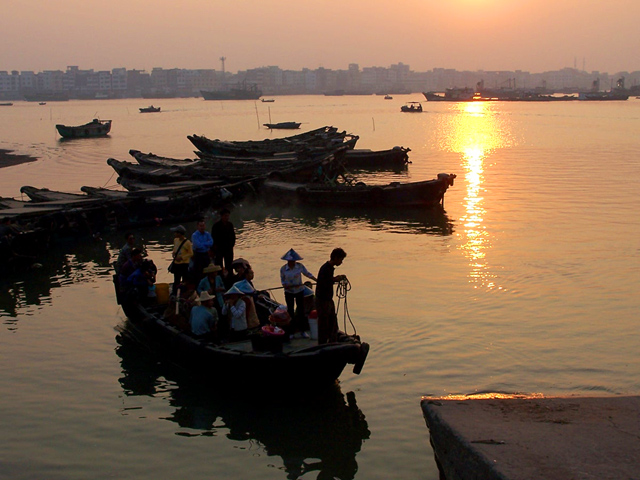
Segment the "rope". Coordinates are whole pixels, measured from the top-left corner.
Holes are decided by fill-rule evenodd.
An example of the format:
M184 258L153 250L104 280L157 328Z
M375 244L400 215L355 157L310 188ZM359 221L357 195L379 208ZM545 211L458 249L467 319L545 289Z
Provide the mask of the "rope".
M347 318L349 321L349 323L353 329L355 335L358 333L348 311L347 296L348 293L351 289L351 285L348 279L345 277L339 281L336 290L336 295L338 299L338 304L336 309L336 313L339 312L342 299L344 299L343 316L343 322L344 328L343 330L346 334L347 330Z

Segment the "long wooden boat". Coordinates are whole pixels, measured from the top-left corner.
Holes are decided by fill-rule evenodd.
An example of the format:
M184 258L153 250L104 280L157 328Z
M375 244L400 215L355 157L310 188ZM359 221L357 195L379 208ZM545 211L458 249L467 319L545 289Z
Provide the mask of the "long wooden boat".
M345 165L350 168L359 168L363 169L370 168L378 168L389 167L394 168L403 167L410 163L408 153L412 149L398 146L391 149L375 151L364 149L357 149L347 150L344 157Z
M265 178L269 176L287 180L302 179L309 182L318 172L318 167L323 167L323 171L331 172L342 167L336 160L343 154L342 149L319 157L292 162L286 161L276 165L256 162L230 162L222 164L213 164L178 167L162 167L125 162L110 158L106 161L118 174L122 178L127 178L155 184L160 184L192 180L202 180L223 179L231 183L261 177Z
M278 123L267 123L262 125L266 127L266 128L271 129L296 129L300 128L301 124L301 122L280 122Z
M347 365L353 365L353 373L361 374L370 346L357 335L340 334L337 342L320 345L314 339L295 339L288 343L275 342L267 346L257 339L225 343L215 343L196 338L178 322L164 316L167 305L159 305L155 307L143 306L137 303L122 302L123 309L129 321L130 332L140 341L146 343L149 347L166 355L171 361L186 367L193 372L205 376L212 381L239 382L245 385L267 385L273 388L292 386L299 387L320 387L334 384ZM277 307L277 302L264 301L264 297L255 302L260 317L266 307L268 313Z
M263 182L260 188L264 198L277 202L284 201L317 206L369 207L434 207L443 204L444 196L448 188L452 185L456 175L440 173L436 179L418 182L404 183L395 182L384 185L366 185L361 182L351 185L301 184L268 179Z
M254 141L225 141L217 139L212 140L204 136L192 135L187 137L200 152L218 155L241 156L264 156L310 148L327 149L343 146L354 148L359 137L353 135L349 135L344 131L339 133L335 127L326 126L311 131L287 137Z
M99 137L108 135L111 129L112 120L105 120L93 119L92 121L84 125L76 126L68 126L60 124L56 124L56 129L63 138Z

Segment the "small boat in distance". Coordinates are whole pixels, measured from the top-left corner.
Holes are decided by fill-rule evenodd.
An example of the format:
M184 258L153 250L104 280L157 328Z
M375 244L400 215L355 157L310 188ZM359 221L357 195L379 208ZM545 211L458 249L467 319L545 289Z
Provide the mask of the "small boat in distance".
M266 128L273 129L296 129L300 128L301 124L301 122L281 122L279 123L269 123L263 124Z
M39 102L39 105L46 105L46 102L42 101L44 102Z
M93 119L91 122L84 125L76 126L68 126L60 124L56 125L56 129L63 138L73 138L96 137L105 136L110 132L112 120L105 120Z
M392 96L387 94L387 95L384 96L385 101L386 100L390 100L394 98Z
M4 103L0 103L0 106L11 106L14 104L11 102L2 102Z
M139 108L141 114L142 113L150 113L159 112L161 111L161 107L155 107L152 105L148 107Z
M402 106L401 108L401 112L419 113L423 112L423 110L422 105L418 102L408 102L408 103Z
M271 103L275 102L275 99L266 99L264 98L260 100L264 103Z

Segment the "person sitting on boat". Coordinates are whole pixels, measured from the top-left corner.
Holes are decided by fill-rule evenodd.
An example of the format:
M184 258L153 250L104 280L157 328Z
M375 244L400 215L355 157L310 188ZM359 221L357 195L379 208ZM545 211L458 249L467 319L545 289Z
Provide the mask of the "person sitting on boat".
M130 259L132 255L132 251L135 247L135 237L132 232L127 232L125 235L126 244L121 248L118 257L114 266L115 271L118 273L124 264Z
M186 228L180 224L179 226L169 229L175 234L173 250L172 252L173 258L171 271L174 277L173 288L173 293L174 295L181 282L187 279L190 261L193 255L193 250L191 241L185 236L186 232Z
M213 245L213 239L208 231L206 231L206 226L204 218L199 218L197 225L197 230L192 234L191 241L194 254L193 253L192 274L197 285L202 277L202 271L211 261L210 251Z
M141 264L143 259L142 256L142 250L138 248L133 248L131 251L131 256L121 267L118 272L118 281L120 289L120 292L125 293L127 285L126 284L129 277Z
M199 283L197 289L198 294L200 294L204 291L206 291L210 294L215 296L216 300L216 307L221 313L221 310L224 305L224 300L223 293L227 290L224 285L222 278L219 274L223 269L218 265L210 264L202 270L205 275Z
M216 334L218 319L218 313L214 306L215 296L210 295L207 291L203 291L199 297L200 305L192 307L190 314L190 328L193 335L197 337L214 341L216 338Z
M299 331L303 338L308 338L307 332L308 327L305 315L304 298L305 300L305 287L302 282L302 275L315 281L317 281L316 277L311 274L302 263L298 261L303 259L292 247L281 259L288 262L280 268L281 283L284 288L284 292L287 309L292 321L290 334L295 334Z
M225 304L222 310L222 314L228 316L229 321L230 337L231 340L240 340L246 336L248 328L247 323L246 312L245 293L241 291L238 287L234 285L224 294L225 300Z
M318 343L321 344L337 341L338 326L335 305L333 299L334 292L333 287L334 283L347 279L345 275L334 276L334 271L336 266L340 266L347 255L345 251L341 248L336 248L331 253L329 261L322 265L317 276L316 294L316 308L318 315Z
M148 302L148 300L152 295L149 293L154 291L157 269L152 260L144 259L132 274L128 276L124 284L126 292L127 298L133 301L137 301L144 304Z

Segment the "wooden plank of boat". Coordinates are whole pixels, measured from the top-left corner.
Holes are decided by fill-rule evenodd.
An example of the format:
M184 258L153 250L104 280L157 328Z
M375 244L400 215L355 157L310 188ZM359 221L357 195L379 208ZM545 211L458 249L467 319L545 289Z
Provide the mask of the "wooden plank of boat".
M93 119L92 121L84 125L76 126L70 126L59 124L55 126L61 136L65 138L72 138L95 137L105 136L110 132L112 121L110 120L105 120Z

